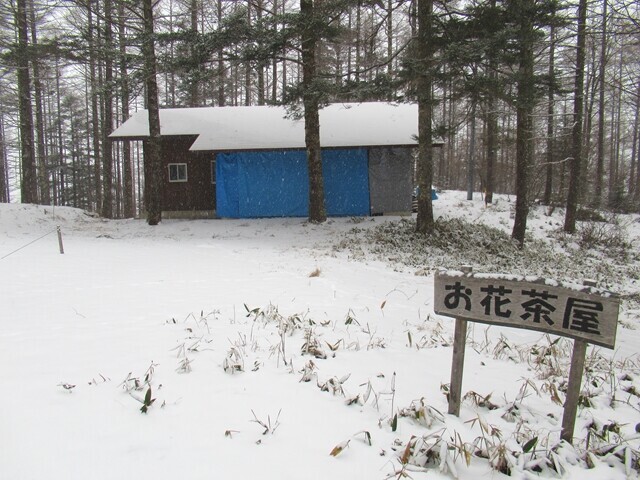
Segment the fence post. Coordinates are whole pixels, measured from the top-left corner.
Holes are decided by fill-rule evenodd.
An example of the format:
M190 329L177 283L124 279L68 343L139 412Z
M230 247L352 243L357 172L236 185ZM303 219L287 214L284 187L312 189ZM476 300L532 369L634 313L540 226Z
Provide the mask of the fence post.
M60 226L57 226L57 232L59 247L60 254L64 254L64 249L62 237L61 230Z

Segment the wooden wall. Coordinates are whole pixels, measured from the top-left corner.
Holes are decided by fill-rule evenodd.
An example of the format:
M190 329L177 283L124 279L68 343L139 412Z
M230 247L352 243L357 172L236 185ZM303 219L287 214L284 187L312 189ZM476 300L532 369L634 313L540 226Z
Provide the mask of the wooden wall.
M163 177L162 212L184 212L188 217L188 212L203 211L214 212L216 207L215 203L216 197L215 186L212 182L211 174L212 162L216 155L212 152L190 152L189 148L195 140L196 136L189 136L179 137L162 137ZM187 182L169 182L169 163L185 163L187 167Z

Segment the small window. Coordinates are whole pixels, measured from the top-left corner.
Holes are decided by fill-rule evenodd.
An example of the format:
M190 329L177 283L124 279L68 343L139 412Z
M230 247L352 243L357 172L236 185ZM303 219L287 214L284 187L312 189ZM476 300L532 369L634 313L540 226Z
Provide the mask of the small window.
M184 163L179 163L175 164L168 164L169 172L169 182L187 182L187 165Z
M216 164L215 159L211 161L211 184L214 185L216 184Z

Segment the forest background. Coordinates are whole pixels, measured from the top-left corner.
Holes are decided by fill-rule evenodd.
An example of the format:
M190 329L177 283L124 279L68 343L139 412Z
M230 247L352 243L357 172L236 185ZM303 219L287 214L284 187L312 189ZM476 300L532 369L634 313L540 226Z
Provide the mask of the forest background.
M145 203L142 144L110 141L107 136L133 112L157 100L160 108L284 104L300 115L327 103L367 101L418 102L420 106L420 145L430 145L433 136L444 139L443 149L420 148L417 184L433 183L441 188L480 191L490 203L494 192L518 195L513 237L523 242L528 205L535 201L567 207L566 231L574 230L579 205L640 212L640 6L632 0L487 0L435 2L431 0L255 0L239 1L217 0L11 0L0 5L0 201L74 206L96 212L108 218L136 217L149 209ZM148 81L156 78L157 96Z

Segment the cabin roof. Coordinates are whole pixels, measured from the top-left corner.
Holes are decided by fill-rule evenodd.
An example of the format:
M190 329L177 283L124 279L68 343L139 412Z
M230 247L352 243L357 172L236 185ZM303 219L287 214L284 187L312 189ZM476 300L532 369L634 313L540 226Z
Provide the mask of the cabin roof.
M197 135L196 141L189 148L193 151L222 151L305 148L304 120L292 118L284 107L274 106L236 106L230 107L174 108L160 110L161 136ZM417 145L418 113L417 104L396 104L377 102L361 103L342 103L328 105L320 110L320 142L322 147L409 146ZM149 136L148 110L141 110L133 115L109 136L113 139L142 139Z

